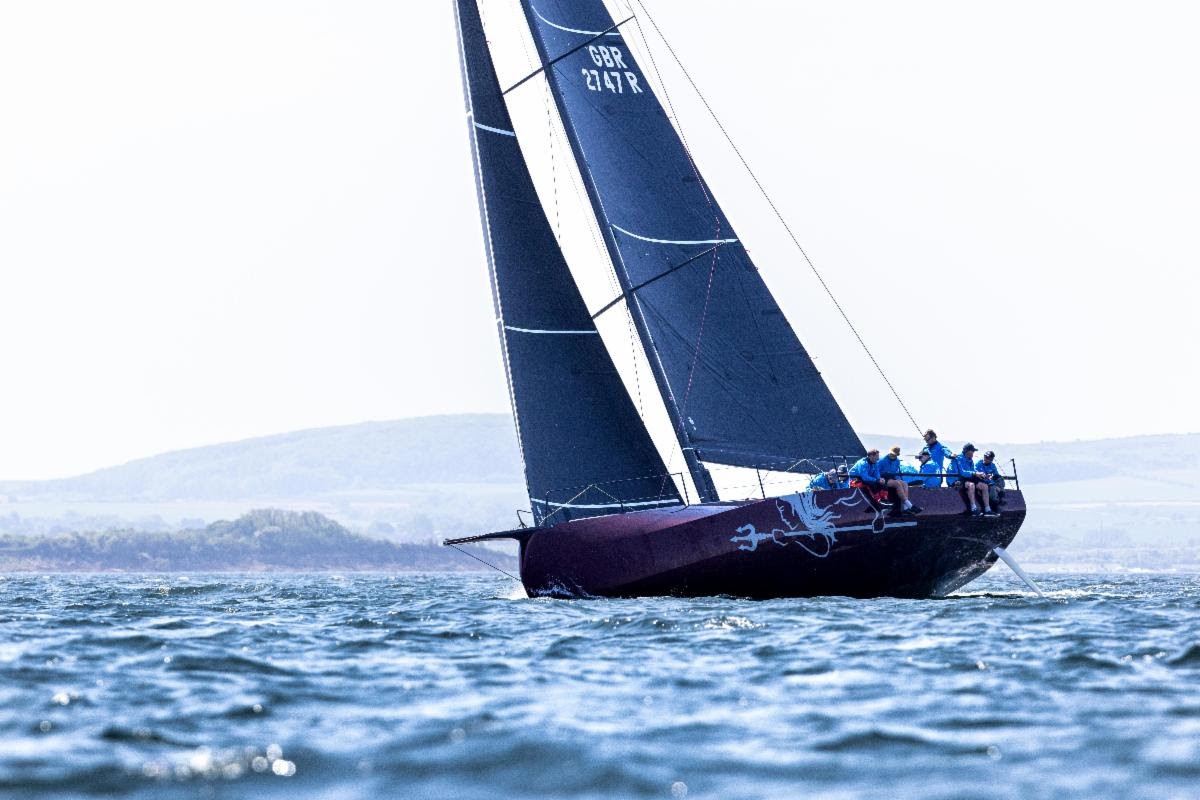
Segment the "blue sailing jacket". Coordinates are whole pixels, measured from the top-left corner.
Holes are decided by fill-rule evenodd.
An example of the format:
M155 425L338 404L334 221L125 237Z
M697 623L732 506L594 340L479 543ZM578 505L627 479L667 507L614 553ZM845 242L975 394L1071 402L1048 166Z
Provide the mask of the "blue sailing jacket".
M920 466L919 474L936 476L942 471L940 467L931 460ZM922 484L926 488L939 488L942 484L942 477L925 477Z
M933 445L927 447L931 456L931 462L936 464L937 468L937 472L943 472L946 465L947 460L953 460L954 456L940 441L936 441Z
M899 458L893 458L889 455L881 457L877 465L879 469L880 476L886 479L897 478L903 473L903 466Z
M995 462L988 464L981 460L975 467L975 471L984 473L987 477L988 484L994 483L996 478L1000 475L1000 471Z
M866 456L856 462L849 470L849 476L853 478L857 478L865 483L872 484L877 484L881 478L880 468L882 463L871 464Z
M820 490L841 489L848 488L848 481L840 481L835 478L831 481L827 473L820 473L812 478L808 486L808 490Z
M969 478L977 471L974 460L964 453L954 457L949 468L948 473L954 476L951 481Z
M919 476L918 470L910 464L902 464L900 468L901 474L901 479L910 485L919 485L924 482Z

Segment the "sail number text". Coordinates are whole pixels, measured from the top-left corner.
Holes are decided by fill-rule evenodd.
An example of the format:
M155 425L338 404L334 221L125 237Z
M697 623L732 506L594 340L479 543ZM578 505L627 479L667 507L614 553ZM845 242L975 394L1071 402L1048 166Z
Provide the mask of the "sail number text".
M643 92L637 74L630 70L624 62L622 50L611 46L589 46L588 50L595 65L601 69L580 69L588 89L594 91L606 91L622 94L628 91L634 94ZM619 69L602 69L615 67Z

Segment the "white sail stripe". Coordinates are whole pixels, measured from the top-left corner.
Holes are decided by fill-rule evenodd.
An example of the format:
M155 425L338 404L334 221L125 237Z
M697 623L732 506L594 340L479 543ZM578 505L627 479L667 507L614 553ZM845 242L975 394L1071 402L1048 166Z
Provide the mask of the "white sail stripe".
M682 505L678 500L640 501L636 502L597 504L583 504L557 503L531 498L531 502L546 506L558 508L593 509L631 507L655 506L668 505Z
M504 328L510 331L533 334L552 334L575 335L598 335L598 331L593 330L537 329L527 329L509 325L505 325Z
M590 31L571 28L560 25L550 20L540 13L536 7L531 4L530 7L536 16L548 25L556 29L577 34L593 36L598 36L603 33L600 31ZM621 34L615 30L604 34L610 36L620 36Z
M718 244L735 243L739 240L735 238L725 239L701 240L675 240L647 237L633 232L614 224L610 223L612 228L621 232L631 237L644 241L655 243L683 245L702 245L706 244L713 245Z
M474 126L479 129L512 137L516 136L515 131L506 130L497 128L480 123L477 121L473 121Z

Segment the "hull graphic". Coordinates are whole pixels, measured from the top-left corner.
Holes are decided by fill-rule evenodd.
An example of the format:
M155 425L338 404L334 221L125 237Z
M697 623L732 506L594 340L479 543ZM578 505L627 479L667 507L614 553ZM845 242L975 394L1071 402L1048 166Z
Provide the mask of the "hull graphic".
M948 489L913 489L911 498L926 510L918 516L891 517L878 511L856 490L805 493L762 500L659 509L574 521L550 528L521 532L521 579L530 596L702 596L722 594L755 598L830 596L922 598L944 596L979 576L998 560L993 548L1011 543L1026 515L1022 493L1009 490L1001 518L983 519L964 516L966 504L960 492Z

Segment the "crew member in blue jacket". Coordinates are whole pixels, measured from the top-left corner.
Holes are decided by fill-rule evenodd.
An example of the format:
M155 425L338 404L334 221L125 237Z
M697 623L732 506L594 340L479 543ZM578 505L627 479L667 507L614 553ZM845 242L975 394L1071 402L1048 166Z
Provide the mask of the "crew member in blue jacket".
M922 485L926 488L939 488L942 484L942 479L940 476L941 469L933 461L928 447L922 449L918 455L920 465L918 473L927 477L923 478Z
M902 471L902 464L899 457L901 452L900 446L896 445L891 448L888 453L879 460L880 476L887 480L901 477Z
M992 450L984 452L982 461L976 464L976 470L984 475L988 489L990 503L993 508L998 508L1003 499L1004 479L998 467L994 462L995 455Z
M947 462L953 460L954 456L952 452L938 441L937 433L934 430L930 429L924 433L924 439L932 461L937 467L936 472L941 473L946 473Z
M881 478L878 449L871 448L864 457L855 462L850 468L848 472L851 487L861 487L868 490L872 495L886 489L886 482Z
M861 485L874 490L882 490L886 485L880 475L879 450L873 448L868 450L867 454L852 465L848 472L852 486Z
M989 493L987 487L986 475L978 470L974 461L974 454L977 450L973 444L967 443L964 447L962 453L954 459L950 471L954 476L953 480L956 486L961 483L970 506L970 515L975 516L983 515L989 517L998 516L991 508ZM979 508L979 504L983 504L983 512ZM979 499L978 505L975 498Z
M907 486L899 477L898 458L894 458L895 466L886 467L894 477L883 474L884 465L880 463L879 450L873 448L849 470L850 477L871 491L889 490L889 495L898 499L901 507L898 513L919 513L921 509L913 505L909 499ZM893 455L898 456L899 447L893 449ZM855 485L853 480L851 486Z
M907 485L919 484L921 480L916 477L918 471L913 467L900 461L901 448L897 445L892 447L887 455L883 456L880 461L881 476L887 479L898 479Z
M837 489L843 489L849 487L847 469L843 464L835 469L832 469L814 476L810 482L808 488L811 491Z

